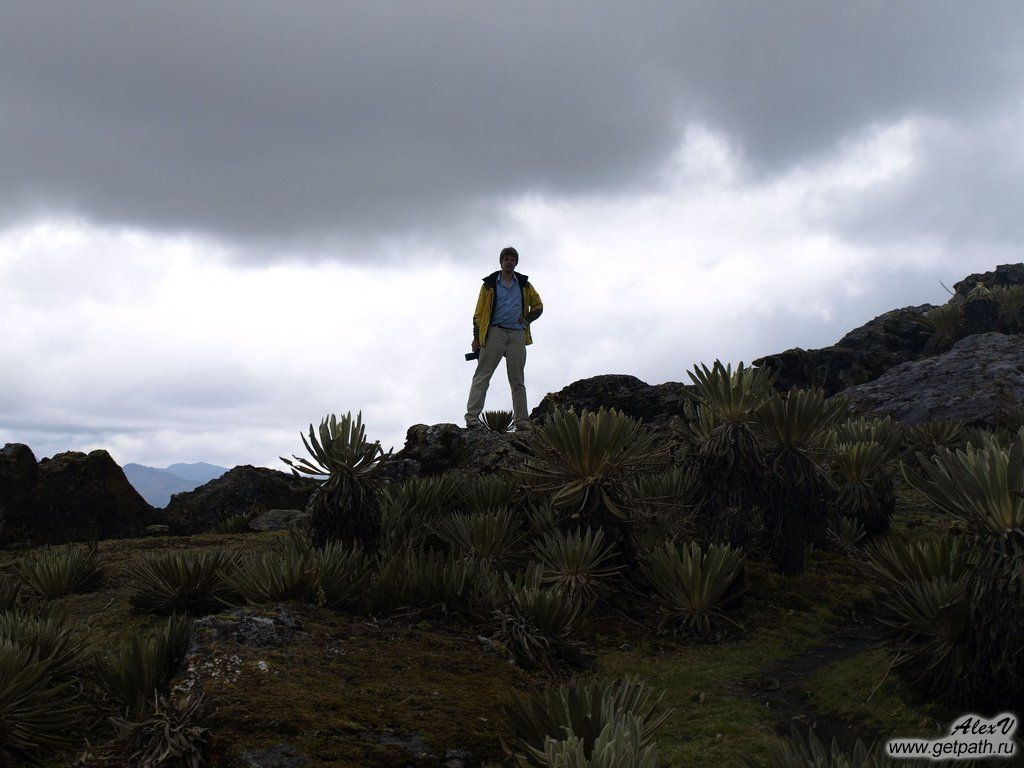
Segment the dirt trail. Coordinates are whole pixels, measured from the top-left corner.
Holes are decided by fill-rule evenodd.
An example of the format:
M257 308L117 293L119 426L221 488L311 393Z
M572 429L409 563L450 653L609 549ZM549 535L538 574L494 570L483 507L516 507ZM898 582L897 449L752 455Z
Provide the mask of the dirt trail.
M787 659L756 676L744 680L742 685L745 692L770 709L779 735L788 737L795 725L802 733L812 726L821 742L828 744L834 739L845 749L850 749L857 739L872 741L880 735L862 724L849 722L832 715L825 715L814 710L805 681L821 668L853 657L880 644L884 634L878 627L858 625L845 627L829 636L826 642Z

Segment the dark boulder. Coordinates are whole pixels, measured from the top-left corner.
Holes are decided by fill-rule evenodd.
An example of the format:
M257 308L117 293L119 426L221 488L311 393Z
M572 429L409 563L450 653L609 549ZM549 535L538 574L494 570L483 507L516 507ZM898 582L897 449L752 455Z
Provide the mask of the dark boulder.
M65 452L39 462L37 480L21 504L15 505L7 514L10 538L50 544L116 538L128 535L141 535L147 525L160 522L155 512L129 483L124 473L105 450L96 450L87 454L79 452Z
M977 273L969 275L962 280L954 284L954 291L956 295L965 298L976 287L978 283L982 283L986 288L1006 287L1019 284L1024 284L1024 263L998 265L995 270L983 273Z
M904 363L891 369L874 381L846 389L843 393L855 411L880 416L889 416L908 425L934 419L961 420L973 425L997 425L1005 405L1024 405L1024 338L1018 335L988 333L970 336L958 342L948 352L926 359Z
M928 355L927 344L932 333L918 320L932 305L926 304L892 310L849 332L833 346L814 350L793 349L754 360L754 365L770 367L777 375L776 384L777 389L822 387L829 396L852 386L872 381L894 366Z
M417 424L409 428L404 449L395 455L395 460L402 462L415 462L421 476L437 475L452 469L475 469L491 472L517 465L523 459L515 433L498 433L482 427L466 429L450 423L432 425Z
M23 444L15 443L7 443L0 451L0 506L7 500L22 499L32 490L38 479L38 466L35 456L29 447Z
M304 509L311 494L319 484L316 480L298 477L273 469L246 465L233 468L220 477L207 483L192 491L173 495L164 511L170 524L184 533L197 533L211 530L222 521L234 515L254 515L273 509Z
M693 387L676 382L668 382L658 385L647 384L635 376L619 374L606 374L576 381L557 392L547 394L531 414L531 420L542 421L557 409L575 408L578 413L584 410L596 411L601 407L616 409L631 417L647 422L666 420L674 415L682 415L684 403Z

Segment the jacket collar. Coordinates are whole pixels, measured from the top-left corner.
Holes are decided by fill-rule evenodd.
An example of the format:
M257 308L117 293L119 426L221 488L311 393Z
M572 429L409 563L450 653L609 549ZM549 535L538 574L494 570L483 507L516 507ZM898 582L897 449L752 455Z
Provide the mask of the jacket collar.
M497 280L500 273L500 269L483 278L483 283L492 289L496 289ZM513 273L521 288L524 288L528 282L528 276L515 272Z

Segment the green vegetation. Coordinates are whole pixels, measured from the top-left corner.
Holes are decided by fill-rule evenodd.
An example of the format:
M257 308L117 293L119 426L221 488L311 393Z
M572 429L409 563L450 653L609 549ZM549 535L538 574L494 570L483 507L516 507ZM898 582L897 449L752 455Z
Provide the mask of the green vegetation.
M221 570L231 570L237 567L237 558L234 552L220 551L194 553L186 552L155 553L147 554L128 567L129 576L136 586L129 603L138 610L156 613L180 613L203 614L221 609L228 593L220 574Z
M19 563L17 575L24 586L31 594L52 600L71 594L93 591L101 586L104 580L104 573L95 546L73 546L46 549Z

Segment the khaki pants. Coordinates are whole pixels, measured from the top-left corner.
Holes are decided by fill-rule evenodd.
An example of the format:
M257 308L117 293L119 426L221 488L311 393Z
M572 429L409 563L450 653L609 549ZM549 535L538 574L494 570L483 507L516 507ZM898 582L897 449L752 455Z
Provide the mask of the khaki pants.
M465 417L467 425L475 424L480 420L490 379L502 358L506 359L506 368L512 396L514 421L517 427L528 425L527 399L524 378L526 357L525 330L509 330L495 326L488 329L485 346L481 347L476 370L473 377Z

